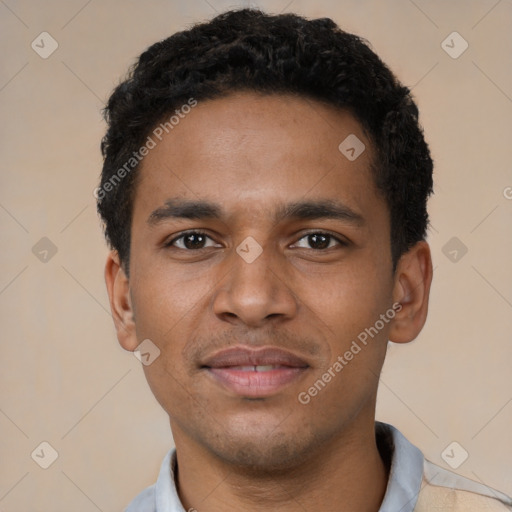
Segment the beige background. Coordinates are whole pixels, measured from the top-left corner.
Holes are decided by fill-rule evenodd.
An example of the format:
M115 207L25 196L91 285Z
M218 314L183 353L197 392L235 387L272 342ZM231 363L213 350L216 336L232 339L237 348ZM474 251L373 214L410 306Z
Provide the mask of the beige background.
M99 142L105 128L99 111L114 85L143 48L173 32L235 4L221 0L88 1L84 0L39 2L4 0L0 2L0 33L2 49L0 76L1 185L0 192L1 257L0 296L2 334L0 383L0 512L118 511L156 478L161 459L172 443L167 418L150 393L138 361L117 345L103 279L103 266L106 253L92 195L101 169ZM512 175L511 160L512 70L512 2L508 0L441 1L271 0L254 3L273 12L294 11L311 17L332 16L344 29L363 35L406 85L412 86L435 161L436 196L429 203L433 225L429 237L436 267L427 326L416 341L403 347L391 344L379 394L378 418L394 424L434 462L449 468L440 455L452 441L457 441L470 455L456 471L512 494L512 285ZM58 451L57 461L44 471L29 455L44 440ZM470 46L459 58L453 60L440 45L451 32L458 31ZM30 46L42 31L48 31L60 47L44 60ZM42 237L48 237L59 251L44 263L31 250ZM455 236L469 249L456 263L443 254L444 245Z

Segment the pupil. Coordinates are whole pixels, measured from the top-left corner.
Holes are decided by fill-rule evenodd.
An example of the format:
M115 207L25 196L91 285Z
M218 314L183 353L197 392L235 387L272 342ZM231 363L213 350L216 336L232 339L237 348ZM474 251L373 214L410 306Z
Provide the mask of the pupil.
M310 245L317 249L323 249L328 247L329 245L329 236L318 234L313 234L309 235L309 241Z
M193 233L186 235L184 239L184 245L189 249L200 248L204 242L204 236L200 234L196 234Z

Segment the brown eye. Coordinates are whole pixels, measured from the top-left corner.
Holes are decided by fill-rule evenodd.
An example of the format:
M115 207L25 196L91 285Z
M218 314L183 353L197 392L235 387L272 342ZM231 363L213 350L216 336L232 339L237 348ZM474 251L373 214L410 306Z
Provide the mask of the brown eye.
M307 248L317 250L322 250L330 248L339 245L343 246L347 244L336 237L328 233L320 232L313 232L315 233L310 233L302 237L295 245L302 248Z
M183 236L183 245L188 249L198 249L203 247L206 240L206 238L204 235L196 233L191 233Z
M209 247L217 246L213 240L209 236L202 232L198 231L191 231L184 233L170 241L170 242L165 245L168 247L175 247L180 249L189 250L197 250Z
M310 234L312 235L308 235L308 242L312 248L317 249L324 249L329 247L329 244L332 238L328 235L320 234Z

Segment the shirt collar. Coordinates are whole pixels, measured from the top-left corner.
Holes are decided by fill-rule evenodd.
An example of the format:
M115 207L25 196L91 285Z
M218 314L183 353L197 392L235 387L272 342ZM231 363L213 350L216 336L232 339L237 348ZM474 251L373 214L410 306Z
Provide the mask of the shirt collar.
M424 457L421 451L407 440L393 425L376 421L376 428L377 443L381 452L387 447L391 454L391 466L385 496L378 512L412 512L415 507L421 487L423 472Z
M409 442L394 426L376 420L375 425L378 449L385 458L387 452L391 459L389 477L385 495L382 503L379 512L413 512L417 501L422 481L424 457L420 450ZM185 512L178 495L175 483L176 466L177 462L175 449L171 449L165 457L162 463L155 490L156 512Z
M155 492L156 512L185 512L178 495L175 483L175 477L177 466L176 450L173 448L168 452L163 461L161 466L159 475L156 484Z

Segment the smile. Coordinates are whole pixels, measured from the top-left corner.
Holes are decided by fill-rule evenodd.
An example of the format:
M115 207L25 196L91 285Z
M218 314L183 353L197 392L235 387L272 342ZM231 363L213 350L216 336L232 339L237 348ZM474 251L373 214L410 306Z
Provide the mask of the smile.
M257 349L239 346L218 352L206 360L202 367L213 379L225 389L231 392L244 397L266 397L276 394L288 385L300 379L310 366L304 359L290 352L274 347L265 347Z

